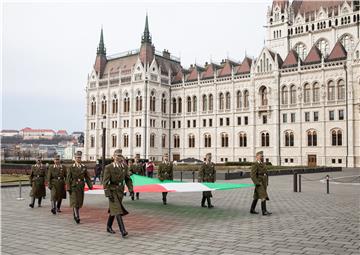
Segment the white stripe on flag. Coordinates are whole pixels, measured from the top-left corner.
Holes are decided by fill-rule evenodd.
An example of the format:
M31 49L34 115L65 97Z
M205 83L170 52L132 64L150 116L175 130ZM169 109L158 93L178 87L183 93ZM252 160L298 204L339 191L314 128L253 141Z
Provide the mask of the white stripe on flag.
M212 189L200 183L193 182L195 183L170 183L158 184L164 187L165 189L169 190L173 190L177 192L188 192L207 191L211 191L216 189Z
M104 190L102 189L97 189L95 190L91 190L85 191L85 194L104 194Z

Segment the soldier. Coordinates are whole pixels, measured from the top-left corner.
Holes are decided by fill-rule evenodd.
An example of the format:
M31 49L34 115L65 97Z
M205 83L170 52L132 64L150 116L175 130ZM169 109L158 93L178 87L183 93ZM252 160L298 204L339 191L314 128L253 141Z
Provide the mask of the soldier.
M143 176L145 175L143 169L142 165L139 161L137 157L135 157L135 161L134 164L132 160L129 160L129 168L130 174L135 174ZM139 192L136 192L136 199L139 200ZM132 197L132 200L134 200L134 197Z
M253 200L250 211L251 214L257 214L259 213L255 211L255 209L258 199L261 199L261 204L262 214L265 215L271 215L272 213L267 211L266 206L266 200L269 200L268 193L267 195L268 177L267 170L266 166L263 161L263 151L260 151L256 153L256 161L254 165L252 166L250 175L252 180L255 185L254 195L253 196Z
M163 161L159 166L158 173L158 177L160 181L169 180L173 180L173 166L172 162L169 162L168 157L168 153L165 153L163 156ZM164 205L168 204L167 203L167 196L168 192L162 192L162 200Z
M211 153L207 153L206 156L205 161L201 167L199 174L198 181L201 182L215 182L216 180L216 173L215 166L211 161ZM212 195L211 191L203 191L203 194L201 203L201 207L206 207L205 205L205 201L207 201L208 207L208 208L212 208L214 207L211 203L211 199Z
M61 164L59 155L55 155L54 158L54 165L49 166L48 177L48 187L51 191L51 201L52 207L51 211L55 216L56 212L61 212L60 208L61 206L62 199L66 199L66 192L65 181L67 173L66 167L65 166Z
M29 179L30 179L30 184L32 188L30 194L32 198L31 202L28 207L34 208L35 199L37 198L38 200L38 207L41 207L41 204L42 198L46 196L45 182L46 174L46 169L45 165L43 165L41 160L41 156L37 156L36 164L31 167L31 171Z
M90 189L92 189L92 183L89 174L85 165L81 163L82 152L78 150L75 154L75 164L71 165L67 173L66 182L66 188L69 193L70 197L70 205L73 209L73 214L75 222L78 224L80 223L80 218L79 209L82 207L84 199L84 193L85 181Z
M121 150L116 149L113 156L114 162L106 166L104 173L103 184L105 195L109 200L109 210L110 212L107 223L107 232L114 234L116 232L112 229L112 225L115 217L116 217L122 237L124 237L128 235L123 222L122 217L128 213L122 205L122 201L124 193L124 188L126 184L132 197L133 195L133 186L132 181L129 174L128 168L124 161Z

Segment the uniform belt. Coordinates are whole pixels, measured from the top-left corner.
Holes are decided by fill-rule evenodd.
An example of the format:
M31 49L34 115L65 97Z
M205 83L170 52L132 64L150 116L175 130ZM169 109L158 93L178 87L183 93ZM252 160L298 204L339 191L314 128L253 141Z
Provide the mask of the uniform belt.
M45 177L41 175L38 175L34 177L40 178L41 177Z

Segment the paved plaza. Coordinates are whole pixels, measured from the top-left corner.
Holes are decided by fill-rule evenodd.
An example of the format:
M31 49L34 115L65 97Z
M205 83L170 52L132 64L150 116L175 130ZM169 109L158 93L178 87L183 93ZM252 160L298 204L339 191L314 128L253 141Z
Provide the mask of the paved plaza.
M130 235L125 239L121 238L115 220L114 229L118 233L114 235L106 233L107 201L103 195L85 195L85 205L81 210L81 224L77 225L73 220L68 200L63 203L62 214L52 215L50 211L49 193L41 208L29 208L29 187L23 188L25 200L17 201L18 188L1 188L1 242L2 254L175 254L342 254L359 254L360 244L359 209L360 185L332 184L330 188L330 194L326 194L326 186L318 180L327 173L303 175L302 193L293 193L292 175L270 177L268 209L274 214L269 217L249 214L249 208L252 200L253 188L247 188L225 191L215 191L213 201L216 208L210 209L200 207L201 193L169 193L167 206L162 205L160 193L140 194L140 200L131 201L129 197L125 197L125 206L131 213L123 219ZM332 177L358 175L360 171L354 170L348 170L341 172L329 173ZM250 183L250 179L230 181L236 183ZM256 208L260 212L260 202Z

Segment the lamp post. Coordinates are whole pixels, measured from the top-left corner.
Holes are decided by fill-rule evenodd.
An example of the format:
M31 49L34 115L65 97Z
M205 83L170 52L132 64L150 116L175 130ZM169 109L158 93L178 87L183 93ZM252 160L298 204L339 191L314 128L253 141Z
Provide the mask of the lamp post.
M102 171L104 171L105 167L105 161L106 145L106 117L104 114L103 118L104 122L103 120L102 133Z

